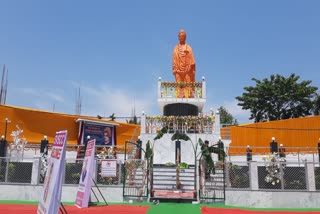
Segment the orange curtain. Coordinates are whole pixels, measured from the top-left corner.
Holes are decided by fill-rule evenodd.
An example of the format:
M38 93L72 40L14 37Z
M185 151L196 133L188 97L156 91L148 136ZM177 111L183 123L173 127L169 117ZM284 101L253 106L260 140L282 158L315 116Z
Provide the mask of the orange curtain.
M78 119L84 119L93 120L101 122L111 122L117 124L116 131L116 136L117 146L124 147L125 141L131 140L133 136L136 139L140 132L140 125L136 125L117 122L94 118L75 115L71 115L51 112L41 111L33 109L10 106L4 105L0 105L0 135L5 135L5 119L8 118L11 122L7 124L7 139L9 142L12 141L12 137L10 135L12 131L17 130L16 125L18 125L23 131L22 136L26 138L29 143L40 143L40 142L44 135L47 135L50 143L53 143L56 131L63 130L68 130L68 144L77 144L79 124L75 121Z

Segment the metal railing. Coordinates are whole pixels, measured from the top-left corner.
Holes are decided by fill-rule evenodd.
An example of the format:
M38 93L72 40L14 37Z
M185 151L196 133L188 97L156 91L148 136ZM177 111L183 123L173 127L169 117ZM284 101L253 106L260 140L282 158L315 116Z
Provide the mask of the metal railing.
M303 165L297 162L287 162L284 161L280 162L226 162L226 185L227 189L232 189L278 191L314 191L320 189L320 169L318 163L310 162ZM311 166L312 170L308 172L307 167L309 170Z
M40 143L31 142L30 144L30 142L26 144L19 150L20 156L19 161L24 161L24 159L30 160L30 157L26 157L25 158L26 154L33 155L40 155ZM77 158L77 155L79 151L84 149L84 145L79 145L69 144L67 145L66 146L66 151L68 152L69 158ZM11 142L8 143L7 151L6 153L8 158L15 159L17 159L16 154L15 154L17 150L9 146ZM120 145L115 145L113 147L117 154L124 154L124 146ZM98 152L104 148L108 148L111 146L96 145L96 151ZM48 149L49 153L50 153L52 146L52 144L48 144Z
M0 184L16 183L17 184L39 185L43 184L45 174L40 173L42 168L45 163L41 160L40 156L35 158L26 160L23 162L16 162L10 161L10 158L0 158ZM101 186L106 185L123 185L124 168L123 164L121 160L117 160L117 172L115 177L103 177L101 174L101 163L102 159L95 159L96 166L95 167L95 171L93 176L97 184ZM79 184L80 176L82 168L83 159L65 159L65 171L63 180L63 184L68 185L75 185ZM104 159L107 160L114 160L112 159Z
M230 190L234 189L251 190L276 191L315 191L320 190L320 166L318 162L292 162L283 160L278 162L272 161L257 162L253 161L245 162L226 162L224 167L225 171L226 188ZM40 177L41 173L41 161L39 157L24 161L22 162L12 161L8 158L0 158L0 184L11 184L38 185L42 184ZM96 159L96 165L93 177L99 186L121 186L126 181L127 188L143 188L139 190L146 190L142 183L144 172L142 165L135 165L139 162L133 162L125 166L123 160L117 160L117 167L115 177L101 177L101 159ZM78 185L82 166L82 159L66 159L64 179L64 185ZM127 170L127 178L124 177L125 170ZM129 168L134 166L136 168ZM139 181L141 183L135 183Z

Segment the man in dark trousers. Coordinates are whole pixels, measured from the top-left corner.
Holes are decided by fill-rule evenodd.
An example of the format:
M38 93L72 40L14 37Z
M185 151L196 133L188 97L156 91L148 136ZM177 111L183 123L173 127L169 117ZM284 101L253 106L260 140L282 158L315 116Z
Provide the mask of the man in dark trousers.
M320 139L319 137L318 144L318 151L319 161L320 163Z
M6 156L7 146L7 142L4 136L4 135L1 136L0 145L0 158L5 158Z
M47 136L44 136L43 140L41 140L40 151L41 155L42 154L48 155L48 147L49 141L47 140Z
M285 152L286 152L285 146L284 148L282 143L281 145L280 143L279 152L279 157L281 158L285 158L286 156Z
M249 161L247 162L252 161L252 150L249 145L247 145L246 153L247 161Z
M209 167L207 162L204 160L204 165L205 175L205 179L208 179L210 176L210 167ZM205 146L209 151L210 153L209 146L209 141L207 140L205 140Z
M272 137L272 140L270 144L270 152L273 154L278 152L278 144L275 140L275 137Z

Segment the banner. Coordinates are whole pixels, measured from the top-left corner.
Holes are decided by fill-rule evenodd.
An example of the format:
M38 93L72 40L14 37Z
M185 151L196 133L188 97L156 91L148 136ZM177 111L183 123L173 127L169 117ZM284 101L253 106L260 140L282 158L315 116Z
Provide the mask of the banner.
M48 159L48 167L43 187L43 190L41 194L37 211L38 214L58 214L60 206L61 201L62 189L62 180L65 170L65 159L66 151L67 131L62 131L56 132L56 134L50 157Z
M90 136L91 139L96 139L96 145L100 145L113 146L115 145L115 128L114 126L110 126L104 125L99 124L85 123L83 127L83 143L87 138L87 136Z
M102 160L101 163L101 177L117 177L117 160Z
M90 140L87 145L85 156L81 173L80 178L76 199L75 205L80 208L84 208L88 207L90 194L91 194L91 190L92 182L94 171L94 166L95 146L95 138L94 140Z

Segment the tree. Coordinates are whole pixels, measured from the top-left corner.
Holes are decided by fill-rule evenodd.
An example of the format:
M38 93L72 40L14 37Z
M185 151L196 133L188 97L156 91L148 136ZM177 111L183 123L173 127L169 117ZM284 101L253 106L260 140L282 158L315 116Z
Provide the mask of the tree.
M139 122L138 119L136 115L134 115L130 120L126 120L127 123L132 124L140 124L140 120Z
M238 125L238 123L237 119L234 118L232 114L228 112L228 111L225 107L221 106L218 110L220 114L220 124L237 125Z
M314 107L314 98L318 88L310 85L312 81L310 80L298 82L301 77L292 74L287 78L278 74L270 76L270 79L259 80L255 78L251 79L257 84L254 86L244 87L245 92L241 96L235 97L239 101L238 105L243 107L241 108L245 110L250 110L251 114L250 119L254 119L255 122L269 121L293 118L301 117L311 115Z
M314 102L314 115L320 115L320 94L317 94L315 99Z

